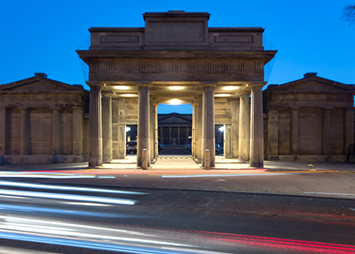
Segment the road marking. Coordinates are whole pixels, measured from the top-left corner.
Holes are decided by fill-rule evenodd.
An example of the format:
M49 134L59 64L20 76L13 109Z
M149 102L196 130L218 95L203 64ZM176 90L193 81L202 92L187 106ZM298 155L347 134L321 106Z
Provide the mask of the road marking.
M302 193L309 194L314 194L327 195L331 195L346 196L355 196L355 194L343 193L335 193L319 192L300 192Z
M269 176L282 175L299 174L301 173L255 173L249 174L246 173L242 174L210 174L192 175L163 175L160 177L165 178L190 178L207 177L229 177L248 176Z

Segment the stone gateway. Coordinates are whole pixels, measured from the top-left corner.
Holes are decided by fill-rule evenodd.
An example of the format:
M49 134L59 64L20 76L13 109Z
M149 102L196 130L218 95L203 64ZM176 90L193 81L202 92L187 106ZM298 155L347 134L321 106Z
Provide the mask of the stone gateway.
M162 13L144 13L145 28L90 28L91 44L88 50L77 50L78 55L89 67L89 93L79 85L71 85L48 79L44 73L36 73L34 77L0 86L0 163L47 163L88 161L90 167L98 167L115 159L124 159L126 155L126 126L137 126L137 136L128 139L137 143L137 166L145 170L157 160L160 142L174 144L191 141L192 158L207 169L215 166L215 125L224 125L224 157L237 158L253 167L263 167L265 158L269 160L285 160L355 162L354 149L354 86L319 77L314 73L306 73L304 78L281 85L270 85L263 93L264 79L264 66L275 56L276 51L263 49L263 28L208 28L209 13L202 12L171 11ZM159 104L180 104L187 103L193 106L193 116L185 116L174 114L158 119L157 108Z

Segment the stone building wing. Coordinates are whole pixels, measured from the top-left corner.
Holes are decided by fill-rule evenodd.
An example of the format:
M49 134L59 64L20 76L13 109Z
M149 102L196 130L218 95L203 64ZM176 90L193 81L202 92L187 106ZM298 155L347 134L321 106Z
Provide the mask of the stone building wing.
M355 90L354 85L349 85L316 76L316 73L306 73L302 79L283 84L279 86L270 84L264 92L264 110L267 114L264 131L265 137L265 157L271 160L292 160L315 161L335 161L339 162L352 161L354 156L354 98Z

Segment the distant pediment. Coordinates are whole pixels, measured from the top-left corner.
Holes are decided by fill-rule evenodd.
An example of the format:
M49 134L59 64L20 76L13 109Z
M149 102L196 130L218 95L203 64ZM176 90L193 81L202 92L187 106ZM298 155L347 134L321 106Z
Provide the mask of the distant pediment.
M350 93L355 94L355 90L354 85L349 85L337 82L319 77L312 77L298 80L278 86L273 87L264 91L267 93L304 93L325 94Z
M83 92L84 89L77 87L64 83L57 81L41 77L34 77L14 82L4 85L0 85L0 93L74 93Z
M181 117L175 116L177 115L171 115L173 116L169 116L166 118L159 120L159 124L191 124L192 122Z

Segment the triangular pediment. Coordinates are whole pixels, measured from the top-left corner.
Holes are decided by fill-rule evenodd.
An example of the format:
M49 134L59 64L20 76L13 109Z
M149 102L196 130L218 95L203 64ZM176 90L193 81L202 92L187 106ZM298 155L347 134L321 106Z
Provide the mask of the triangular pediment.
M168 117L159 121L160 124L191 124L191 121L189 121L180 117L174 116L170 116L172 117Z
M342 93L355 93L354 85L348 85L330 80L319 77L312 77L298 80L280 85L266 90L267 93L315 93L319 94L326 93L324 94L335 93L333 94Z
M31 78L26 79L0 86L0 93L42 93L40 92L47 93L58 93L60 92L65 93L83 90L81 89L64 83L49 79L35 76Z

